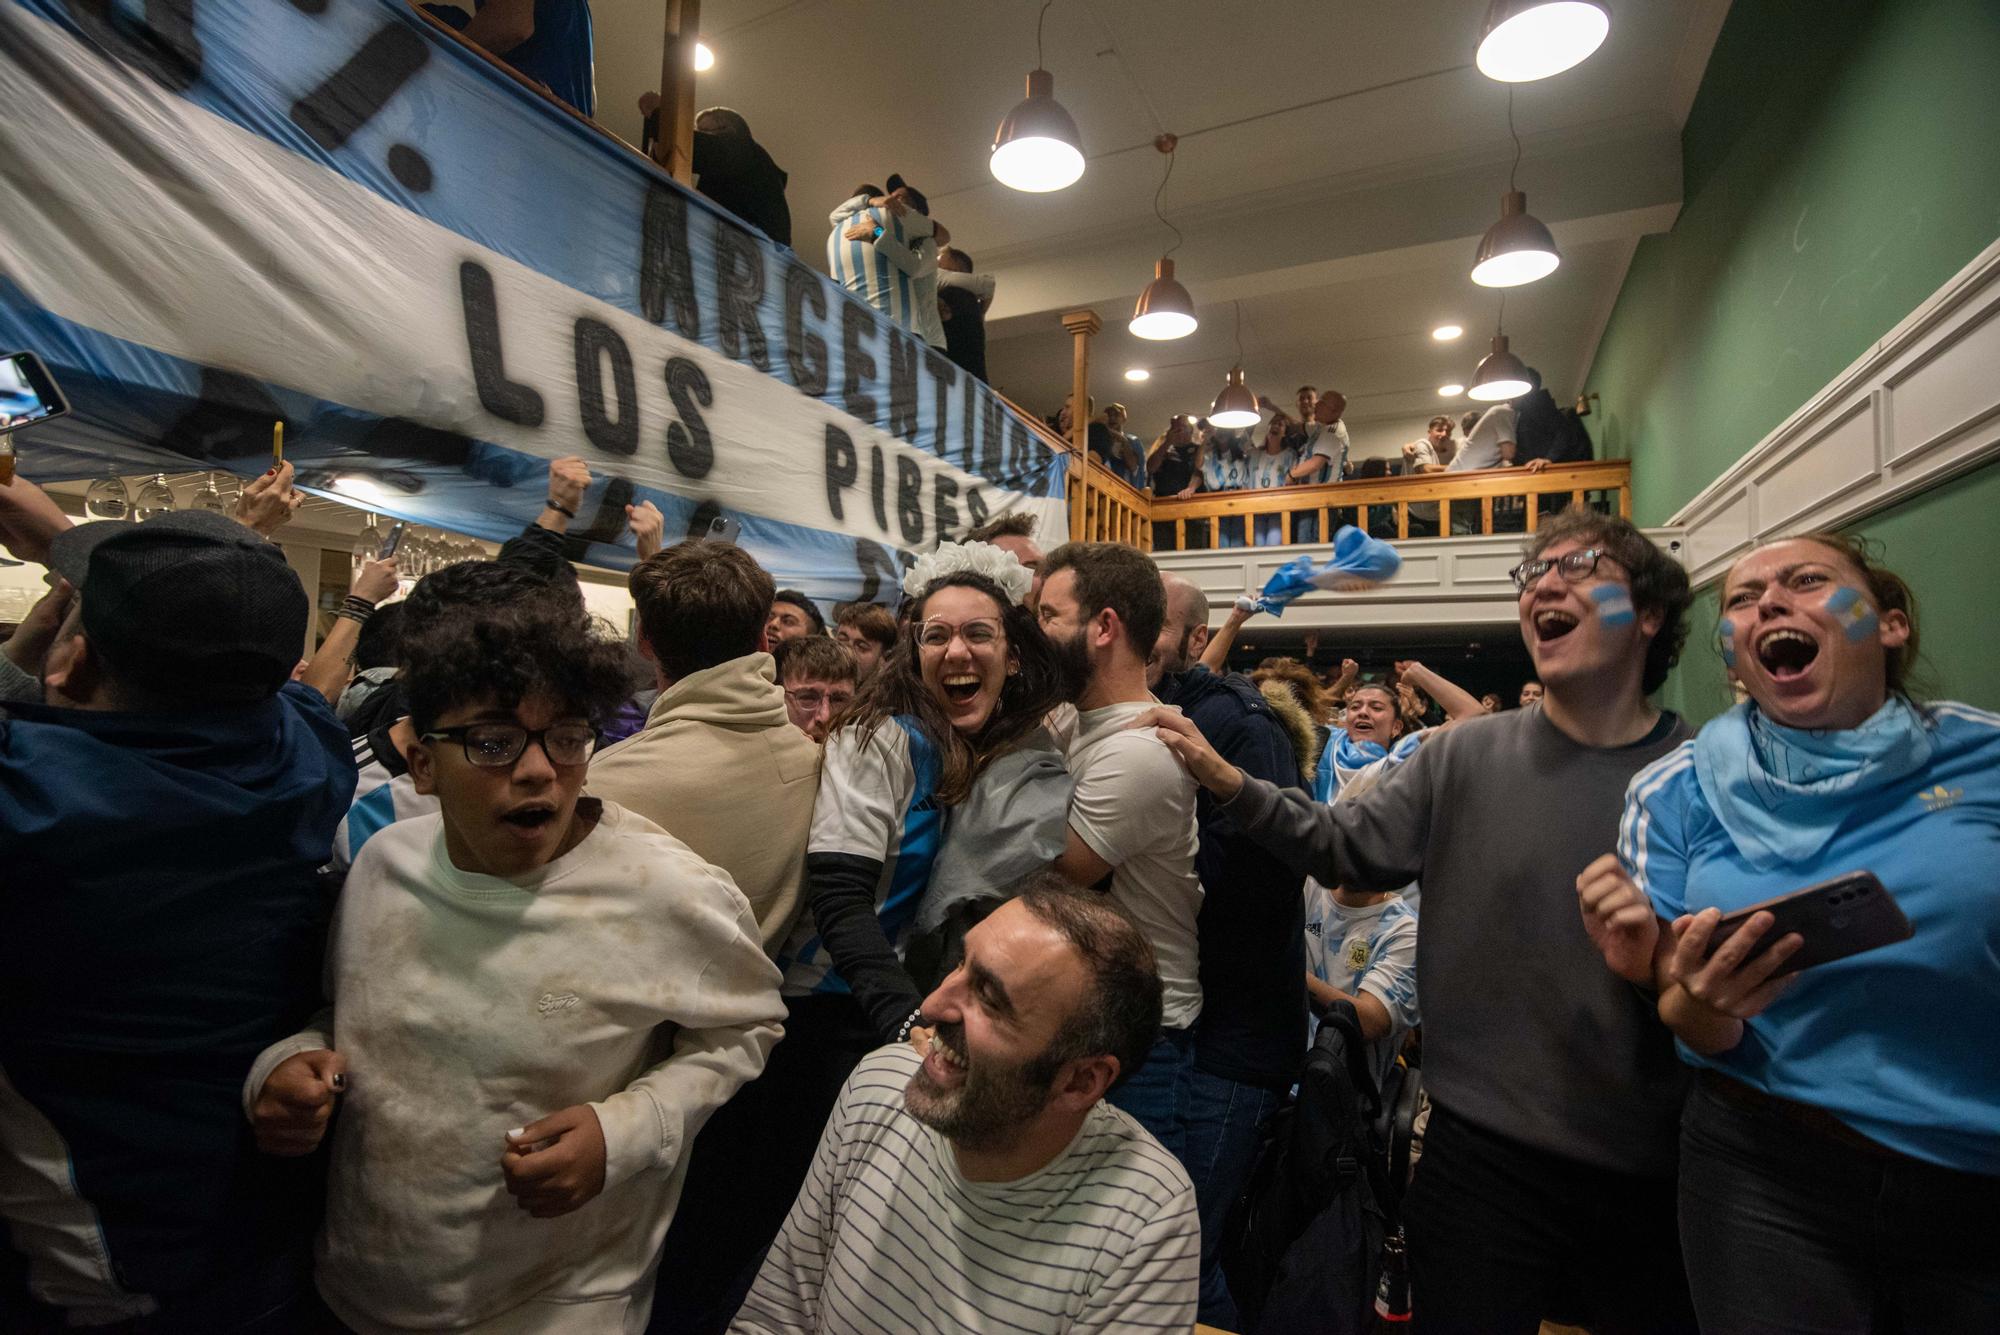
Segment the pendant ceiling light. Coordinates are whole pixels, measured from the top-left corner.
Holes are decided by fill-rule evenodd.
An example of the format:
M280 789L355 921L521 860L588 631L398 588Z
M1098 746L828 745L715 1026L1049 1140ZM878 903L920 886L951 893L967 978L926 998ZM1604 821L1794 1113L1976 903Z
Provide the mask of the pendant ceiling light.
M1177 137L1162 133L1153 144L1167 159L1167 166L1154 200L1155 216L1176 235L1176 242L1157 263L1155 277L1141 293L1128 329L1134 336L1151 340L1170 340L1189 336L1198 326L1192 299L1186 288L1177 281L1171 255L1182 243L1182 235L1161 211L1160 202L1173 168Z
M1009 112L997 129L988 165L994 177L1008 187L1025 192L1044 193L1064 189L1080 178L1086 167L1077 126L1067 112L1055 99L1053 75L1042 67L1042 20L1053 0L1043 4L1037 27L1037 67L1027 75L1026 98Z
M1485 232L1477 249L1471 279L1481 286L1505 288L1534 282L1553 272L1560 265L1560 257L1548 228L1526 210L1526 195L1514 186L1521 155L1521 144L1513 122L1512 88L1508 92L1508 127L1516 149L1507 190L1502 197L1500 218Z
M1610 19L1606 7L1595 0L1492 0L1474 58L1478 69L1488 77L1501 82L1525 82L1546 78L1576 66L1593 54L1607 37Z
M1229 429L1255 427L1261 416L1256 397L1246 386L1242 368L1241 317L1239 300L1235 304L1236 364L1227 374L1225 385L1213 401L1208 416L1214 426Z
M1465 390L1466 396L1476 401L1491 402L1510 400L1528 393L1532 389L1526 365L1510 351L1507 337L1504 333L1504 314L1505 296L1503 292L1500 315L1489 354L1478 363L1470 383Z

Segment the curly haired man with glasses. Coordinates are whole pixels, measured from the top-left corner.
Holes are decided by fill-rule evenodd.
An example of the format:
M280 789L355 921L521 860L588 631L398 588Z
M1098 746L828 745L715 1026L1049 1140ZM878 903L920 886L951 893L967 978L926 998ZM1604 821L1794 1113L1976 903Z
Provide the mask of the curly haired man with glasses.
M1535 1332L1544 1316L1598 1330L1693 1331L1676 1229L1675 1169L1683 1077L1649 998L1604 970L1574 910L1576 878L1616 835L1631 777L1691 735L1683 720L1648 701L1680 654L1691 595L1685 570L1628 522L1587 512L1566 513L1540 528L1515 571L1520 631L1545 692L1541 708L1478 717L1443 730L1370 791L1332 806L1244 775L1221 760L1184 718L1162 713L1150 721L1248 835L1324 882L1373 891L1423 881L1423 924L1415 964L1424 1017L1424 1078L1434 1109L1407 1208L1415 1321L1420 1332Z

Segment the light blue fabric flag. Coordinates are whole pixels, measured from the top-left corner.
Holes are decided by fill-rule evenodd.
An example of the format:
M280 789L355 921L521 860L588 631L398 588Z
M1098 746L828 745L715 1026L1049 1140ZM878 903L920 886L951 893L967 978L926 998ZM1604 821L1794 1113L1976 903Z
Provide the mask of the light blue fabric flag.
M1282 616L1284 607L1297 598L1316 589L1350 591L1383 583L1400 571L1401 557L1390 543L1371 538L1353 525L1342 526L1335 535L1333 555L1321 564L1309 556L1298 557L1273 573L1257 596L1248 599L1251 610Z

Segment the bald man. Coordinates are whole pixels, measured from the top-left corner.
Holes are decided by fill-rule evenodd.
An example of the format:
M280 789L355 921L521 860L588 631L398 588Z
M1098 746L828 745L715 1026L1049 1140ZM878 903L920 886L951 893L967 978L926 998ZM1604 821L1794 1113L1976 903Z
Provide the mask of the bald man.
M1187 1167L1194 1180L1202 1228L1201 1321L1230 1330L1241 1325L1217 1260L1227 1211L1247 1181L1260 1132L1290 1085L1307 1042L1302 877L1236 831L1205 796L1197 805L1198 839L1196 870L1204 891L1197 927L1204 1006L1194 1032L1194 1073L1187 1127ZM1201 589L1181 576L1166 573L1167 614L1147 672L1154 693L1163 703L1179 707L1229 761L1280 786L1301 787L1301 763L1288 734L1256 687L1240 673L1213 673L1199 662L1209 639L1209 605Z

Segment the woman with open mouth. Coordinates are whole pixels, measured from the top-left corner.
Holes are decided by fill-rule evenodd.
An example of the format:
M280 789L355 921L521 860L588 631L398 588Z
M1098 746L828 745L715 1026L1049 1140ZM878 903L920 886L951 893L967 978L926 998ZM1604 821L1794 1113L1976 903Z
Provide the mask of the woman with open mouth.
M1659 991L1659 1013L1701 1075L1683 1116L1679 1224L1690 1285L1703 1328L1730 1331L2000 1331L2000 1068L1992 1047L2000 1026L2000 902L1993 867L2000 844L2000 716L1950 702L1919 703L1908 685L1919 639L1910 589L1850 537L1816 534L1764 544L1737 561L1726 577L1716 644L1749 698L1632 780L1617 855L1598 859L1577 881L1586 926L1616 972ZM1861 870L1875 875L1911 924L1911 937L1802 969L1786 964L1805 941L1760 910L1717 947L1720 916Z

